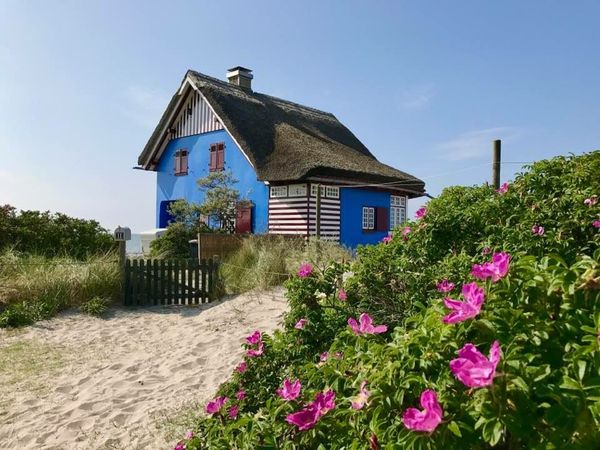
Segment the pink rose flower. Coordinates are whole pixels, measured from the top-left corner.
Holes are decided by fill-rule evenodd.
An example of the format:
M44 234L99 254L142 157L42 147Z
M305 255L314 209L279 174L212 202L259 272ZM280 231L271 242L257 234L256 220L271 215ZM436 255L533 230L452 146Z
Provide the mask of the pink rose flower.
M234 405L230 407L228 413L228 417L233 420L236 419L239 411L239 407L238 405Z
M289 401L294 400L300 395L301 389L301 382L297 379L293 382L286 378L283 383L283 387L276 390L279 397L285 400Z
M261 340L258 344L258 345L257 349L251 349L247 350L246 355L246 356L250 357L254 357L261 356L264 352L264 344Z
M383 325L373 326L372 319L368 314L362 313L359 318L359 323L353 318L348 318L348 324L356 335L374 334L378 334L383 333L387 331L387 326Z
M300 330L304 328L307 322L307 320L303 318L304 319L301 319L295 324L294 328Z
M246 362L242 362L237 366L235 370L239 373L244 373L247 369L247 364Z
M245 399L246 395L246 392L243 390L241 390L237 392L236 396L237 400L241 401L241 400Z
M209 401L205 407L205 411L209 414L215 414L219 412L228 399L227 397L221 396L222 397L218 397L211 401Z
M351 403L351 407L356 410L360 410L367 404L370 393L366 388L367 382L366 380L361 383L359 393L358 395L354 397L353 401Z
M248 341L248 344L253 345L259 343L261 340L261 332L258 330L257 330L253 332L253 334L247 337L246 338L247 343Z
M500 360L500 346L498 341L494 341L490 349L489 359L479 352L473 344L469 343L464 346L458 353L459 358L455 359L450 362L450 368L453 373L462 383L468 387L474 388L487 386L493 383L493 380L496 374L496 368Z
M338 295L338 299L342 301L346 301L347 299L347 294L346 292L343 288L339 290Z
M382 243L386 244L392 241L392 239L393 239L391 235L386 235L388 236L384 236L381 241Z
M600 220L595 220L597 221L592 222L592 225L596 228L600 228Z
M492 262L487 262L481 265L475 264L472 268L471 275L476 278L483 280L491 277L494 283L507 275L509 269L510 257L509 253L501 252L493 255Z
M404 240L407 240L407 236L411 231L411 227L409 226L407 226L403 228L401 234Z
M373 326L373 319L366 313L362 313L359 318L359 323L352 317L348 319L348 324L354 333L358 336L362 334L376 334L385 333L387 330L387 325L381 325Z
M441 422L443 411L437 399L436 393L432 390L428 389L423 392L420 397L420 404L423 410L419 410L411 407L406 410L403 415L402 420L407 429L418 431L433 432Z
M427 212L426 207L423 206L416 211L415 216L418 219L425 217Z
M482 249L482 253L483 255L487 255L491 253L492 251L492 249L491 248L486 246Z
M318 393L314 402L308 404L306 407L299 411L288 415L285 420L289 423L298 427L302 431L311 429L322 416L335 407L334 398L335 400L335 392L330 390L324 393Z
M437 284L437 289L438 291L443 293L447 293L453 290L455 286L455 284L450 282L446 279L443 280L443 281Z
M329 353L326 351L320 355L320 362L325 362L327 361L329 357Z
M174 449L172 450L185 450L186 447L184 443L180 442L174 447Z
M589 207L596 205L598 201L598 199L597 195L593 195L589 198L586 198L584 201L584 205L588 206Z
M298 275L300 278L304 278L308 277L312 274L313 270L313 266L309 263L305 263L300 266L300 267L298 271Z
M533 234L541 236L544 235L545 230L544 229L543 227L536 224L534 226L533 224L532 230L531 230Z
M474 282L463 285L462 292L465 301L454 300L448 297L444 299L445 306L453 310L451 313L443 317L443 322L447 324L451 324L467 320L476 316L480 313L481 307L484 301L484 289L480 287Z
M188 430L185 435L185 438L188 439L192 439L194 436L194 432L192 430Z
M509 187L509 184L506 182L505 181L497 190L496 188L496 192L501 193L499 194L504 194L508 191Z
M311 403L310 405L297 412L287 415L285 420L289 423L297 426L300 431L304 431L310 429L315 425L319 418L319 412Z

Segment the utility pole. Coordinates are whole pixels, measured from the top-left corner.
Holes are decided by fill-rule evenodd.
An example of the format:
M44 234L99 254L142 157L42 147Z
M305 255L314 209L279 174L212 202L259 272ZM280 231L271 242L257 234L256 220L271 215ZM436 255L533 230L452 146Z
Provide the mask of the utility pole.
M501 159L501 140L493 140L493 150L492 173L492 183L495 189L498 189L500 186L500 173L501 165L500 167Z
M320 238L320 234L321 206L321 185L317 183L316 205L316 237L318 241Z
M316 246L317 260L317 264L321 264L321 241L320 243L321 230L321 185L317 183L316 204Z

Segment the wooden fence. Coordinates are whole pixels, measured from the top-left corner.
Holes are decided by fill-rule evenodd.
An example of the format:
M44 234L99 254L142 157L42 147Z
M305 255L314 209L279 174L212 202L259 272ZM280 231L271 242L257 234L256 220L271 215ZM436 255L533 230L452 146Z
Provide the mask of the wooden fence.
M214 299L217 281L218 263L210 259L167 260L135 259L125 261L123 292L124 305L129 306L170 305L192 305L210 302Z

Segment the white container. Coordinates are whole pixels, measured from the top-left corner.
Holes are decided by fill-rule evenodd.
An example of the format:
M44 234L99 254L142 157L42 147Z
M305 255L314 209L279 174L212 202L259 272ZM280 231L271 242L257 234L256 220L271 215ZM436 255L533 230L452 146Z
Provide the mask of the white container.
M140 233L142 252L143 255L148 255L150 252L150 243L157 238L164 234L167 228L158 228L153 230L145 231Z

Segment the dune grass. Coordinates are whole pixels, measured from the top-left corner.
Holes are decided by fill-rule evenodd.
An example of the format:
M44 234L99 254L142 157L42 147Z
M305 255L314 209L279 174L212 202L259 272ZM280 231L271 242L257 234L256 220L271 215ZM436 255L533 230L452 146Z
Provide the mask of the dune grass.
M0 254L0 327L11 327L30 324L38 320L50 318L58 312L69 307L80 306L95 298L104 299L108 302L118 298L120 291L120 271L114 254L91 257L84 261L63 257L48 258L41 256L25 255L9 250Z
M252 236L245 239L240 249L225 259L221 267L221 279L226 293L233 294L245 292L256 289L267 289L271 287L280 285L289 278L289 275L295 273L301 263L308 262L318 265L326 261L334 261L349 260L353 257L348 250L336 243L312 240L307 243L302 240L292 240L276 235L268 236Z

